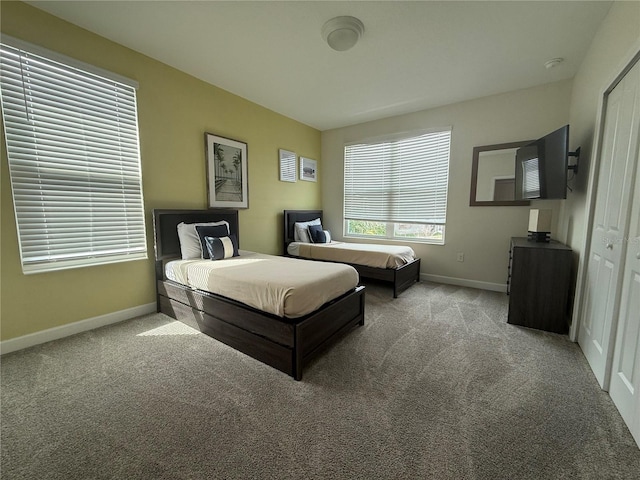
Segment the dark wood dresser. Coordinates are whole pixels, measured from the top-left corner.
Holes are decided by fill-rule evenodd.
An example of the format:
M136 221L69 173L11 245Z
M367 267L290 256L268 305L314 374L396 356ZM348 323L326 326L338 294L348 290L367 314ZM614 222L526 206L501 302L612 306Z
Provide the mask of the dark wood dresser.
M568 303L572 270L572 250L567 246L557 241L543 242L531 241L524 237L512 237L510 247L509 270L507 285L509 301L508 323L558 333L566 333L569 327L568 310Z

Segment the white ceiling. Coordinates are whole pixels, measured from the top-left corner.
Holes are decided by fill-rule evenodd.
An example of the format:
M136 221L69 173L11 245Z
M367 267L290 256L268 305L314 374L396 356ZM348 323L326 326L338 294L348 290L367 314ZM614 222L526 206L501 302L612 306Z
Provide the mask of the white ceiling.
M395 1L379 2L357 1L230 1L28 1L32 5L272 110L321 130L325 130L557 81L574 76L598 27L612 4L608 1ZM345 52L334 51L321 39L321 28L325 21L339 15L353 15L365 24L365 34L354 48ZM557 67L546 69L544 63L555 56L566 60Z

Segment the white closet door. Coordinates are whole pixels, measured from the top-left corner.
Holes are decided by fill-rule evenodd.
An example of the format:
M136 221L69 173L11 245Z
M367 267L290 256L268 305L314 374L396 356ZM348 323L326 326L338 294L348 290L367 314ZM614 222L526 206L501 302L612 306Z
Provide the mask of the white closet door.
M636 191L634 197L634 204L632 226L624 268L622 293L617 335L614 351L610 389L610 396L640 446L640 428L634 432L632 427L639 422L640 406L640 182L636 174Z
M620 308L612 368L610 395L638 444L640 445L640 166L637 162L640 151L636 142L635 155L636 161L635 184L632 205L629 232L626 243L626 252L624 263ZM640 63L627 76L634 74L633 81L640 86ZM636 99L636 108L640 113L640 93Z
M616 325L619 313L620 281L626 248L631 190L633 184L638 145L640 110L638 99L640 84L638 80L640 64L636 64L609 94L605 113L603 138L597 188L594 220L592 226L591 245L588 260L583 321L580 326L579 343L601 387L608 391L611 369Z

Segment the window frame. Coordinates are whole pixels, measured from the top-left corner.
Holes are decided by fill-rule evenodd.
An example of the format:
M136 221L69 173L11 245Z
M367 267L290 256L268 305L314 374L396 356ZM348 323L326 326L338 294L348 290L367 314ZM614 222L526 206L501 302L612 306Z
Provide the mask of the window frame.
M3 34L1 41L2 49L8 51L5 65L15 64L4 74L2 104L3 127L20 259L23 273L29 274L148 259L139 134L139 122L136 91L137 82L66 56ZM101 155L96 154L92 145L95 139L80 135L84 149L72 150L79 146L70 139L79 132L87 134L91 120L103 118L88 108L88 117L63 108L75 101L82 109L90 103L78 93L85 84L89 87L120 85L112 88L105 88L106 96L100 97L99 90L87 90L92 97L113 100L117 114L99 104L105 119L118 125L110 130L100 122L101 150L115 141L121 148ZM29 75L42 75L46 89L58 89L50 95L52 108L65 114L53 122L53 116L38 116L40 104L35 104L31 95L40 87L25 82L34 80L25 75L27 66L40 65ZM114 227L106 227L99 216L118 217ZM71 100L64 100L59 88L69 88ZM128 125L123 124L124 102L128 102ZM94 181L100 168L110 180ZM79 239L90 247L70 247ZM63 222L55 216L63 214L74 219ZM32 201L36 194L41 202L37 205ZM66 178L76 185L71 191ZM51 82L62 82L56 87ZM42 252L32 253L40 247ZM57 148L56 158L52 152ZM78 155L82 160L73 160ZM59 186L52 187L52 181Z
M348 238L374 240L380 240L405 243L409 242L438 245L444 245L446 232L446 212L448 205L448 186L451 157L451 147L453 132L453 127L446 127L400 133L370 138L364 140L345 143L343 151L344 155L344 183L343 192L344 196L343 207L343 237ZM362 218L356 219L348 218L346 194L347 186L347 150L350 146L366 144L374 145L389 142L399 142L414 139L424 135L448 133L448 139L446 161L446 174L443 182L445 191L444 200L443 221L422 222L396 221L386 219L380 220L373 218ZM417 237L397 236L396 232L399 225L410 225L414 226L425 225L440 227L442 233L441 238L427 237ZM385 224L386 230L386 235L368 235L349 232L349 225L350 221L367 221ZM385 190L388 197L390 192Z

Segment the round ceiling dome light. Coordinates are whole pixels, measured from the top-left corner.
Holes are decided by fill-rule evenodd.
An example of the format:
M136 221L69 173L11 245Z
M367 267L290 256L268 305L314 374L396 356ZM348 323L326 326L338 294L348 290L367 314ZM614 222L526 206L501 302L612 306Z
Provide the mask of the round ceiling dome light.
M557 57L559 58L554 58L547 61L544 65L546 69L550 69L562 63L564 60L563 58Z
M322 37L328 44L331 48L337 51L345 51L351 49L357 42L364 32L364 24L358 19L351 16L340 16L329 20L324 24L321 31Z

